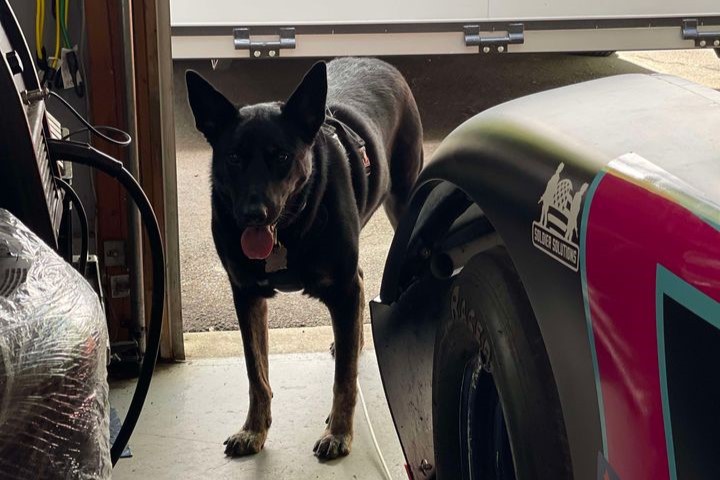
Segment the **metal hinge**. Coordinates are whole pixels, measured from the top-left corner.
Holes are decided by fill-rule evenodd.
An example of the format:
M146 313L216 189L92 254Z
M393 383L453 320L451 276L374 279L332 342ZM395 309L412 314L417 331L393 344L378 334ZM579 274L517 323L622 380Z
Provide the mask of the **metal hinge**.
M295 28L289 27L284 28L279 28L279 39L267 41L251 40L250 35L250 30L247 28L236 28L233 30L234 38L234 47L238 50L249 50L251 58L272 57L278 57L281 49L296 49Z
M508 45L513 44L524 44L524 25L521 23L513 23L508 25L507 32L504 36L490 35L482 37L479 25L467 25L463 27L465 42L466 46L478 46L481 52L486 53L496 52L501 53L507 52Z
M713 47L715 48L720 47L720 32L716 31L712 32L704 31L699 31L699 23L697 19L684 19L682 23L682 38L686 40L694 40L695 46L703 48L708 47Z

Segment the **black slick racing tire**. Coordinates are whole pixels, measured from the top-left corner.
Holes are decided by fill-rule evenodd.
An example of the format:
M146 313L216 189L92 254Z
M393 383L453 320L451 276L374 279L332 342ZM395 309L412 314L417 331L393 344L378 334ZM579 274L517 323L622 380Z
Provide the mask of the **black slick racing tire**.
M562 412L551 368L539 329L521 281L504 249L498 248L474 257L456 278L450 292L449 311L441 323L436 340L433 382L433 425L437 479L442 480L527 480L563 480L572 478L572 469Z

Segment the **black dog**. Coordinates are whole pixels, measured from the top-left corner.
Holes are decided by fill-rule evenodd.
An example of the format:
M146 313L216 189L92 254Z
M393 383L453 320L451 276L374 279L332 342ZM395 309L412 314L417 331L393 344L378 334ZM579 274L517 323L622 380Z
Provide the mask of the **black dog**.
M363 278L358 266L359 232L382 202L395 228L422 165L422 130L418 110L409 87L397 69L376 59L340 59L314 65L287 101L244 106L238 109L194 71L186 74L189 101L198 127L213 148L212 175L212 231L217 252L229 277L242 336L250 386L250 406L243 429L226 440L225 454L234 456L256 453L263 448L271 422L271 390L268 379L267 300L279 290L302 289L305 293L322 301L330 311L335 339L335 371L332 408L324 433L313 449L318 458L329 459L348 454L351 448L358 356L362 346Z

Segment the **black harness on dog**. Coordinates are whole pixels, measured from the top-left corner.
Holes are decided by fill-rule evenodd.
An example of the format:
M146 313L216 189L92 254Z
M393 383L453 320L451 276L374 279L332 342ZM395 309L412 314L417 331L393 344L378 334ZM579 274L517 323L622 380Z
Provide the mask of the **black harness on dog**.
M340 143L347 152L349 147L356 152L360 158L362 158L366 176L369 176L371 172L371 164L366 149L366 144L362 137L349 126L334 116L331 110L327 107L325 123L322 128L324 128L328 134L337 136Z
M265 261L265 277L256 279L256 284L261 287L270 288L283 292L295 292L303 289L303 285L299 278L287 269L287 252L284 246L278 242L273 248L271 255ZM330 110L326 108L326 117L322 128L329 136L335 136L347 154L352 150L362 159L366 175L371 175L371 164L367 155L365 142L361 136L345 123L334 116Z

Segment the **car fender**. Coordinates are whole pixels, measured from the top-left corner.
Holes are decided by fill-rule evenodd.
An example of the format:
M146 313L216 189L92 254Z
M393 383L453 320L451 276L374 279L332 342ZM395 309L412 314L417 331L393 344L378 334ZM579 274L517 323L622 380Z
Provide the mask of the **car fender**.
M376 350L386 392L409 467L415 478L432 477L432 366L435 332L450 281L432 274L431 262L466 201L478 210L477 217L487 221L492 232L505 247L521 279L536 316L558 388L576 478L595 478L599 458L607 451L594 347L587 320L582 267L581 237L589 192L612 161L629 152L639 152L669 177L682 179L677 189L698 191L720 204L720 192L712 190L720 175L715 156L720 144L706 123L682 124L691 118L693 110L685 108L678 119L677 105L704 107L720 121L720 94L673 77L625 75L533 95L493 108L464 123L446 138L420 176L406 213L397 229L386 263L380 294L371 304ZM569 202L562 221L574 232L568 236L550 234L542 210L549 190ZM637 181L651 184L656 181L639 172ZM604 99L611 95L617 104L609 110ZM671 155L675 150L686 152L684 158Z

